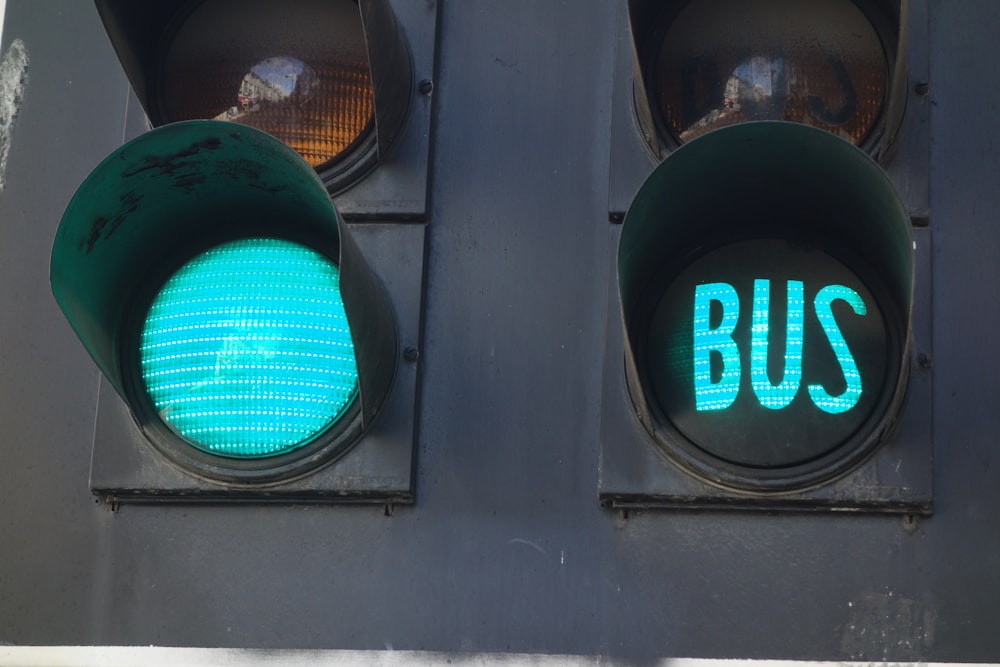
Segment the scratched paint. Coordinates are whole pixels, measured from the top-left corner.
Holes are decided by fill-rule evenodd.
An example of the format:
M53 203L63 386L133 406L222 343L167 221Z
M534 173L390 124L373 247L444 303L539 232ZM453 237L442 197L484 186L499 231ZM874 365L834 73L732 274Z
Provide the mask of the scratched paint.
M28 56L24 43L19 39L14 39L0 60L0 191L5 187L7 164L11 144L13 128L21 105L27 80Z
M891 590L867 593L859 599L848 602L848 621L842 628L841 649L851 660L888 661L892 655L903 660L922 660L933 651L938 612L931 602L900 595Z

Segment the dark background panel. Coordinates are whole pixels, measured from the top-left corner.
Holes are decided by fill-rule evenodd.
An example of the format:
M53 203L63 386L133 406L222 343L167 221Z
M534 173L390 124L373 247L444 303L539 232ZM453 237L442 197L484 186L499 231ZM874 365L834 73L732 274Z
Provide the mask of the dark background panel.
M97 503L87 488L99 374L62 317L48 287L48 259L56 227L68 199L89 171L124 139L128 86L91 3L68 0L9 0L2 49L21 38L30 62L0 202L0 644L103 644L604 654L640 664L659 656L968 661L1000 659L1000 537L996 413L1000 392L995 332L1000 324L997 209L1000 204L1000 94L995 53L1000 7L994 0L938 0L929 6L934 327L934 515L908 522L899 516L643 511L624 514L600 508L597 493L609 258L608 187L617 3L601 0L469 0L441 2L434 92L415 504L387 515L375 506L109 506Z

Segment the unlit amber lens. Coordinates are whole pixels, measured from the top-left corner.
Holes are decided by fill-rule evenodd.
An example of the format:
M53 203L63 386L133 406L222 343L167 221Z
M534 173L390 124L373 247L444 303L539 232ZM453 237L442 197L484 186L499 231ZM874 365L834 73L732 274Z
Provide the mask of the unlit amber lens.
M260 129L282 140L318 169L334 161L368 133L373 123L374 105L365 38L357 3L353 0L288 0L278 3L265 0L209 0L197 6L175 31L165 57L160 89L161 105L167 122L192 119L230 120Z
M694 0L674 16L664 32L655 57L650 94L668 131L677 139L685 142L716 128L753 120L786 120L819 127L857 144L863 143L879 117L886 97L888 66L884 47L872 24L851 0L824 0L810 3L799 0L768 0L762 3L745 0Z

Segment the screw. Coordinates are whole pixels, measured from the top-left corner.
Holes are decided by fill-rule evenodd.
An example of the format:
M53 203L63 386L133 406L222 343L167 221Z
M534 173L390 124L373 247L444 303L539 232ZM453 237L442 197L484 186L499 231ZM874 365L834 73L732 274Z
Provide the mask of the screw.
M928 82L919 82L915 84L914 91L919 95L924 96L928 94L930 86Z
M418 89L421 94L426 95L430 95L433 91L434 86L432 81L428 79L424 79L419 82Z
M414 362L418 360L419 356L419 352L416 347L405 347L403 354L404 358L407 362Z

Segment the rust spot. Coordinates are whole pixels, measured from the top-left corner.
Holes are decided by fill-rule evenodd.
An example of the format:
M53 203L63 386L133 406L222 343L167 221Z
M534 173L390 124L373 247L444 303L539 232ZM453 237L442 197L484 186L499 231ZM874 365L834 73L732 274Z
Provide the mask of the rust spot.
M86 245L86 253L90 254L100 237L100 233L107 223L108 219L102 216L97 218L92 222L90 234L86 240L80 246Z
M173 187L189 190L195 186L204 183L206 179L203 174L196 174L188 176L180 177L176 178L173 184Z
M85 241L81 243L81 247L86 246L86 253L90 254L96 246L98 242L109 239L124 221L128 214L135 210L135 206L110 218L102 216L95 219L92 223L90 233Z
M123 215L135 212L138 208L138 204L142 199L144 195L137 195L134 191L130 191L120 196L119 200L123 207Z
M262 173L266 170L266 166L257 161L242 158L237 160L228 162L218 165L219 173L223 174L234 180L241 180L256 181L260 179Z
M105 240L109 238L114 234L125 219L128 212L122 212L117 215L111 219L111 224L106 233L104 234L103 239Z
M273 195L288 189L287 185L268 186L265 184L249 183L248 186L265 192Z
M119 197L122 207L117 214L111 217L101 216L97 218L92 222L89 235L80 245L81 249L85 247L87 255L91 253L99 241L106 240L112 236L129 215L138 210L139 204L143 197L130 190Z
M203 150L216 150L222 147L222 141L217 137L209 137L200 142L196 142L184 149L164 156L148 155L143 158L141 163L129 167L121 173L125 178L133 176L146 171L158 170L159 175L171 175L178 169L192 164L184 159L197 155Z

